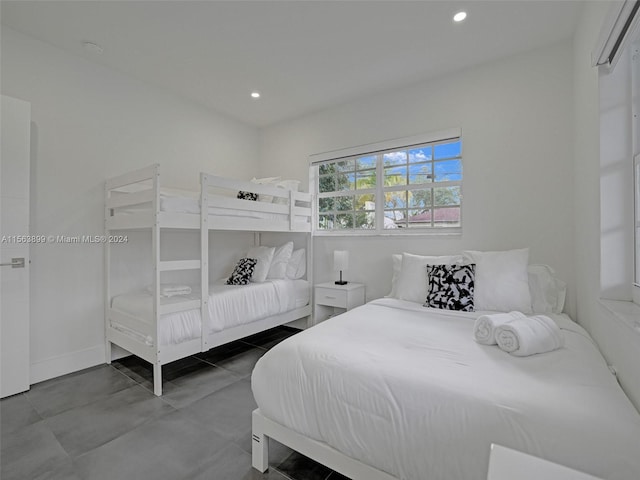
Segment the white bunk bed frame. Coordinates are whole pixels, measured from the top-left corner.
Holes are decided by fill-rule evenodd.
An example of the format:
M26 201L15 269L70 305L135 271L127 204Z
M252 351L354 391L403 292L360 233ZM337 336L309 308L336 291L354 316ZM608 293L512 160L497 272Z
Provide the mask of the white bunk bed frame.
M162 365L298 319L311 316L311 297L308 305L277 315L210 334L208 330L209 268L209 230L268 232L308 232L306 249L307 267L307 279L312 279L312 243L311 239L312 197L309 193L293 191L200 173L200 213L181 213L160 211L160 166L155 164L150 166L109 179L105 182L105 234L107 238L116 231L151 229L153 276L152 286L153 308L147 318L137 317L111 308L111 245L105 241L105 319L106 363L111 364L111 345L114 344L153 364L154 393L159 397L162 393ZM197 269L201 271L201 299L161 305L160 301L160 272ZM202 330L199 338L173 345L159 346L160 315L200 308ZM200 230L200 259L164 261L160 258L160 234L163 229ZM247 200L211 193L212 188L230 191L246 191L286 199L288 204L267 203ZM269 220L238 216L218 216L209 214L209 207L284 215L282 220ZM138 213L117 213L116 209L143 205L150 204L151 208L142 210ZM113 327L112 321L140 334L149 341L143 341ZM152 187L126 194L117 190L134 184L148 185Z

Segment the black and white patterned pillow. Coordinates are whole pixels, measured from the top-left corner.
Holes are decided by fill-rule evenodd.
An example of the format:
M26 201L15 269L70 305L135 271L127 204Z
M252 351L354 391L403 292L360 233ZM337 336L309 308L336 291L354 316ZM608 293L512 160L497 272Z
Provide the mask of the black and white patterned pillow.
M246 200L257 201L258 199L258 195L259 194L245 191L239 191L237 195L237 198Z
M451 310L466 311L474 311L474 298L475 264L461 265L457 264L449 265L426 265L427 272L428 292L426 302L424 306L428 307Z
M255 269L257 263L257 259L251 258L243 258L238 261L231 275L226 282L227 285L247 285L250 281Z

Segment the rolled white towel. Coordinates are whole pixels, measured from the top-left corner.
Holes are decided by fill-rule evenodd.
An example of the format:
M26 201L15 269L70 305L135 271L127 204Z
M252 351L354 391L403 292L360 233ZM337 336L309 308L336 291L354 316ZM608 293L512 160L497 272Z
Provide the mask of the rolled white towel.
M564 337L561 331L555 322L549 317L541 315L514 319L496 328L495 336L498 346L503 350L515 356L526 356L553 351L564 346Z
M171 284L160 284L160 295L164 297L170 297L178 295L188 295L192 293L192 289L189 285ZM150 285L147 289L152 294L152 288Z
M476 341L481 344L490 345L496 344L495 331L497 327L506 323L511 320L518 318L525 317L523 313L515 311L507 313L502 313L482 315L477 318L474 324L474 337Z

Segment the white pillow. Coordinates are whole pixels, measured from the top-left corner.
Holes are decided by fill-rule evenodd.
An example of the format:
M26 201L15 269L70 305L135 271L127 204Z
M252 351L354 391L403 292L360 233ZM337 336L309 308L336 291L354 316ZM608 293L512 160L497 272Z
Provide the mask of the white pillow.
M285 179L275 183L275 187L290 191L298 191L300 181L296 180ZM281 197L273 197L273 203L280 204L288 204L288 199Z
M302 249L294 250L288 263L287 268L286 274L287 278L292 279L298 279L303 278L306 272L306 261L305 248Z
M426 266L428 264L447 264L460 263L463 258L459 255L437 256L423 256L403 253L402 257L400 274L396 285L397 289L395 298L420 303L424 303L427 296L428 288Z
M532 311L537 314L556 313L562 313L566 294L566 283L556 278L554 270L547 265L528 265L528 272L529 288L531 297Z
M261 283L265 281L275 252L275 247L256 246L250 249L245 256L247 258L253 258L258 260L253 274L251 278L251 282Z
M286 275L288 263L291 257L293 250L293 242L288 242L277 248L276 248L267 277L269 279L283 279Z
M250 179L252 183L262 185L268 185L275 186L278 181L280 181L281 177L273 177L255 178ZM274 197L270 195L258 194L258 201L263 202L271 203Z
M392 265L393 271L391 283L391 290L387 297L396 298L397 294L397 283L400 275L402 264L402 254L392 254Z
M527 271L529 252L528 248L514 250L490 252L468 251L463 251L464 263L475 263L475 281L474 304L475 310L503 311L501 312L519 311L523 313L531 313L531 298Z

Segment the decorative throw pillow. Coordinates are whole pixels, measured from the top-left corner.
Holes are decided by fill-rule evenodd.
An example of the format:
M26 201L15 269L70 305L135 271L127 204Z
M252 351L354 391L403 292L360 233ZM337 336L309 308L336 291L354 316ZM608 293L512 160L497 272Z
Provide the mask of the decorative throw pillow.
M243 258L238 261L231 275L226 282L227 285L248 285L253 274L255 267L257 263L257 260L253 258Z
M429 291L424 306L428 307L451 310L466 311L474 311L474 290L475 268L475 264L457 265L459 264L448 265L426 265L427 279L429 286Z
M243 191L239 191L237 195L237 198L246 200L257 201L258 199L258 194L250 192Z

